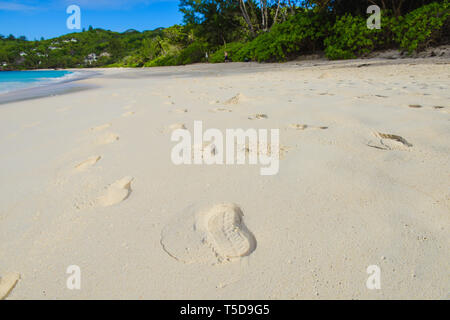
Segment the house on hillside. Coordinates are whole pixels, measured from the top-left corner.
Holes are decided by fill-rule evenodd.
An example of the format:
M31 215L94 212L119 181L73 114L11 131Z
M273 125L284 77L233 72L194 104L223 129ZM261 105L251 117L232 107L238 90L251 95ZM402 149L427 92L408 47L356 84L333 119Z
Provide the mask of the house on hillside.
M92 53L88 55L84 60L85 64L91 64L97 61L97 55L94 53Z

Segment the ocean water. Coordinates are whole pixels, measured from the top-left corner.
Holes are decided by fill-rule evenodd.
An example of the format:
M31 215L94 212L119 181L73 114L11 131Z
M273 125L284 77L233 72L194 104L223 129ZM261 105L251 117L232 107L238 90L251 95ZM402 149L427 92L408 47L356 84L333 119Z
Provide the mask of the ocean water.
M6 71L0 72L0 94L27 88L36 87L66 80L68 80L75 73L68 71L54 71L50 70L48 71Z

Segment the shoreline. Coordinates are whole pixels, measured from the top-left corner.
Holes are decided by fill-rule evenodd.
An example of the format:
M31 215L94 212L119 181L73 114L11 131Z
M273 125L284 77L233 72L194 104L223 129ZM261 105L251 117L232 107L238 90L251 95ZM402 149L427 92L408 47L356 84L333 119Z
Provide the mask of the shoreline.
M421 64L450 64L450 60L446 57L433 57L429 56L421 57L395 57L397 58L386 57L393 50L388 50L372 56L362 58L343 60L330 60L314 55L310 55L302 56L298 59L292 61L277 63L240 62L220 63L197 63L188 65L174 66L143 67L139 68L91 68L75 69L71 68L63 69L54 69L24 70L25 71L44 71L48 70L61 71L69 71L82 74L80 76L56 82L29 88L16 90L6 93L0 94L0 105L25 100L35 99L70 93L93 88L91 85L82 85L76 82L91 78L114 77L115 73L120 72L122 77L126 77L127 72L133 73L137 71L142 73L144 77L152 76L156 77L161 76L191 76L195 74L202 75L202 69L212 65L223 66L217 68L225 74L228 72L245 72L250 69L252 72L257 70L262 71L281 68L288 68L292 65L308 68L321 67L340 67L345 68L354 66L359 68L361 67L376 66L401 65L414 63ZM437 47L447 49L448 46ZM137 74L133 77L140 77Z
M89 89L89 87L77 85L75 82L95 77L100 75L101 73L87 70L61 69L57 70L51 69L45 70L22 70L25 71L45 71L49 70L54 71L69 71L73 72L69 77L65 76L60 78L55 78L54 81L41 84L38 82L33 86L0 93L0 105L15 102L57 95Z

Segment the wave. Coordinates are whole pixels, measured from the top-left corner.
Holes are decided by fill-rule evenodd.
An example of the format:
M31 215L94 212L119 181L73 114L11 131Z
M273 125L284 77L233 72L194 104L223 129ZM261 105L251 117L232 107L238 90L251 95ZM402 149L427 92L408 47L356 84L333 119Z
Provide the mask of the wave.
M11 81L0 81L0 94L4 94L13 92L25 89L29 89L34 88L52 85L66 82L78 80L84 78L84 73L77 71L61 71L65 73L58 77L50 77L43 75L41 78L37 73L37 76L33 78L15 79ZM44 72L51 72L51 71L21 71L27 73L31 72L35 73ZM52 71L55 72L59 71Z

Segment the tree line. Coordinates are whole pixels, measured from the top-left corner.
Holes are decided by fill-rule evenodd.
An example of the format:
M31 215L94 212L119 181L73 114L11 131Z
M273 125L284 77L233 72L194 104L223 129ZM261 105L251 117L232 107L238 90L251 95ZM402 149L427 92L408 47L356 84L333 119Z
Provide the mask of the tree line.
M179 9L183 15L183 24L167 28L141 32L131 30L121 33L91 27L86 31L66 35L52 39L28 41L25 37L0 36L0 69L7 70L45 68L110 67L135 67L185 64L206 61L220 63L226 50L233 61L285 61L306 53L323 52L329 59L343 59L363 56L375 50L397 48L409 54L430 46L449 43L449 0L248 0L180 0ZM369 30L366 25L367 8L372 5L378 5L382 11L382 30Z

